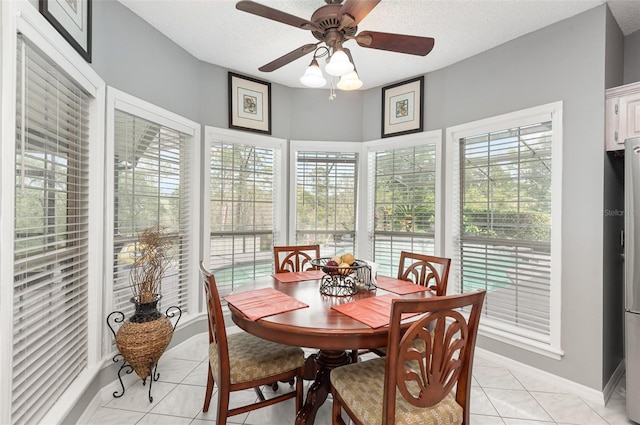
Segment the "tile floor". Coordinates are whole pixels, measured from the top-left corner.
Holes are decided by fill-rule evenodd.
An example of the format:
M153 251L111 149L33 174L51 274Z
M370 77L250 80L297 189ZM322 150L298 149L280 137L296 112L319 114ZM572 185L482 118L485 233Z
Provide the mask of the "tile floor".
M547 425L551 424L604 425L634 424L626 418L623 383L618 387L605 407L558 389L551 384L531 375L512 371L477 356L474 365L471 416L471 425ZM152 387L153 404L148 402L148 389L135 377L127 376L125 395L121 398L113 398L111 394L120 388L117 381L104 388L92 404L100 406L92 412L86 411L79 423L92 425L109 424L123 425L132 424L210 425L215 422L215 392L209 413L202 413L207 371L207 335L203 333L192 338L165 353L159 363L160 378ZM285 425L294 423L293 399L289 401L230 418L228 424L263 425ZM321 408L316 418L316 425L330 425L331 402L327 402ZM231 403L243 399L255 399L256 395L252 389L231 397ZM271 389L264 389L265 395L269 396Z

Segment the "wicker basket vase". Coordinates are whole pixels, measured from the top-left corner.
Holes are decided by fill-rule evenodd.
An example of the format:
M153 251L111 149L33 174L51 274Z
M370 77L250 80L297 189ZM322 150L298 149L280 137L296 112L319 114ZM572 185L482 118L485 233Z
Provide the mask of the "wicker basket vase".
M136 306L136 312L118 329L116 336L116 344L125 361L129 363L139 377L144 380L149 376L170 342L173 334L173 326L171 322L165 315L158 311L157 305L160 295L155 300L149 303L140 303L134 298L130 299Z

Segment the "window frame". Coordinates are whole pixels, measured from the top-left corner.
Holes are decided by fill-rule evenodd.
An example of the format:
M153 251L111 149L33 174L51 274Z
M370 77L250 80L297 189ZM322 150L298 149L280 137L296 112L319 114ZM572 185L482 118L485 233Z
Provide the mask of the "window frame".
M93 184L100 185L104 178L103 149L105 109L105 83L34 7L26 2L3 2L0 6L0 56L0 91L3 95L0 107L2 122L0 126L3 142L0 147L0 200L5 211L15 211L15 146L16 100L17 33L19 32L53 61L90 94L89 111L89 144L88 149L89 179ZM102 245L104 200L100 191L88 191L88 238L91 249L88 255L88 309L96 313L87 315L88 337L88 366L67 388L41 420L46 423L58 423L65 417L71 404L82 396L87 385L99 371L102 361L100 350L100 334L103 328L101 316L100 287L98 283L102 278ZM0 348L0 423L11 423L12 378L12 326L0 327L0 339L4 342ZM12 294L14 247L14 219L7 219L0 222L0 249L3 254L0 258L0 294ZM5 323L11 323L13 314L13 296L0 295L0 319Z
M115 125L115 110L117 109L187 134L191 152L188 160L190 186L187 197L194 211L200 211L200 183L201 129L200 124L148 102L110 86L107 88L106 105L106 140L104 157L105 170L108 170L105 183L104 199L106 206L104 220L104 283L102 290L104 318L113 310L113 260L115 255L114 248L114 214L113 201L115 193L113 174L114 167ZM200 228L200 218L194 215L189 222L186 232L193 236L188 243L188 249L191 254L186 263L187 275L185 280L189 282L187 290L187 312L183 314L179 323L179 328L186 326L192 321L196 319L200 311L198 299L200 286L198 272L199 241L196 236ZM112 353L112 335L108 329L102 330L102 355L108 358Z
M456 250L457 227L459 223L460 181L459 171L460 139L484 133L488 133L545 121L552 121L551 222L552 222L550 242L551 249L550 298L549 314L550 318L550 344L534 341L491 326L491 319L483 316L478 333L484 336L539 354L555 359L561 359L564 353L561 347L561 301L562 207L562 200L563 102L558 101L455 126L446 129L446 161L447 165L445 185L446 192L450 197L446 203L445 214L445 254L452 258L457 257ZM454 280L449 285L450 289L458 287L460 277L456 269L452 268L449 278Z
M375 179L372 161L376 152L405 148L429 144L435 145L436 164L435 173L435 215L434 242L434 251L433 255L440 256L444 255L444 224L442 219L443 215L444 203L442 197L443 168L442 153L442 130L437 130L430 131L395 137L390 147L390 139L381 139L362 143L366 164L366 214L365 221L366 234L362 235L365 240L365 246L369 248L366 253L366 258L373 258L374 218L375 196ZM400 252L396 252L399 259Z
M284 238L287 226L286 204L288 193L284 184L287 180L288 167L286 165L288 150L286 139L277 138L272 136L208 126L204 126L204 132L203 153L201 166L203 170L202 191L201 195L202 203L201 212L202 228L200 244L200 251L206 268L210 270L211 247L210 239L211 229L210 195L211 185L210 170L212 140L220 140L230 144L250 145L263 148L274 149L279 157L281 173L274 175L274 195L273 202L274 208L273 239L274 245Z
M355 153L357 156L357 178L356 183L355 228L354 252L355 258L362 258L361 247L364 246L361 241L359 229L366 229L366 227L361 227L361 222L360 217L362 209L362 205L366 205L366 190L363 190L366 179L366 165L363 159L363 144L360 142L311 141L291 140L289 150L289 181L287 197L288 207L288 224L286 236L283 240L277 240L280 245L296 245L295 241L297 229L296 215L297 209L296 189L297 183L297 158L298 152L319 152L342 153Z

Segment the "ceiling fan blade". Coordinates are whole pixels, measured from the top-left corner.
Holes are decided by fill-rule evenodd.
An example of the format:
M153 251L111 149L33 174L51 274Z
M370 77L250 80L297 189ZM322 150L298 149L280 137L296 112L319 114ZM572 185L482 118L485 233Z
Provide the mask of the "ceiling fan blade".
M301 57L315 50L318 44L307 44L290 52L259 68L260 71L265 72L271 72Z
M249 0L241 0L236 3L236 8L239 10L279 22L287 24L298 28L317 31L322 31L317 25L310 21L272 8Z
M366 17L371 10L376 7L380 0L346 0L338 13L338 17L341 19L340 29L344 27L353 27L358 25L360 21Z
M363 31L355 37L357 42L361 47L377 49L416 55L425 56L433 49L435 40L433 38L389 33L370 31Z

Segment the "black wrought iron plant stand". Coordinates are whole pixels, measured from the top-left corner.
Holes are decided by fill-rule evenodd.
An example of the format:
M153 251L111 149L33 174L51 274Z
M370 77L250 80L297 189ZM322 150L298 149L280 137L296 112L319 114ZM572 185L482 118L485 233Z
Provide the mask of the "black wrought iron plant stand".
M113 363L123 362L118 371L118 378L120 383L121 389L120 391L117 390L112 393L113 397L118 398L122 397L125 391L125 387L122 378L122 374L123 370L127 374L131 374L134 369L124 358L125 357L119 352L113 356ZM157 382L160 376L157 370L158 363L151 360L149 366L149 383L148 394L149 402L153 402L153 398L151 394L153 380ZM111 320L116 324L124 322L126 316L120 311L114 311L108 315L106 321L113 335L115 341L116 336L116 332L110 322ZM176 306L171 306L166 309L165 316L169 319L174 318L177 313L177 318L173 326L174 331L181 317L182 312L180 308ZM142 379L143 386L145 386L147 378Z

